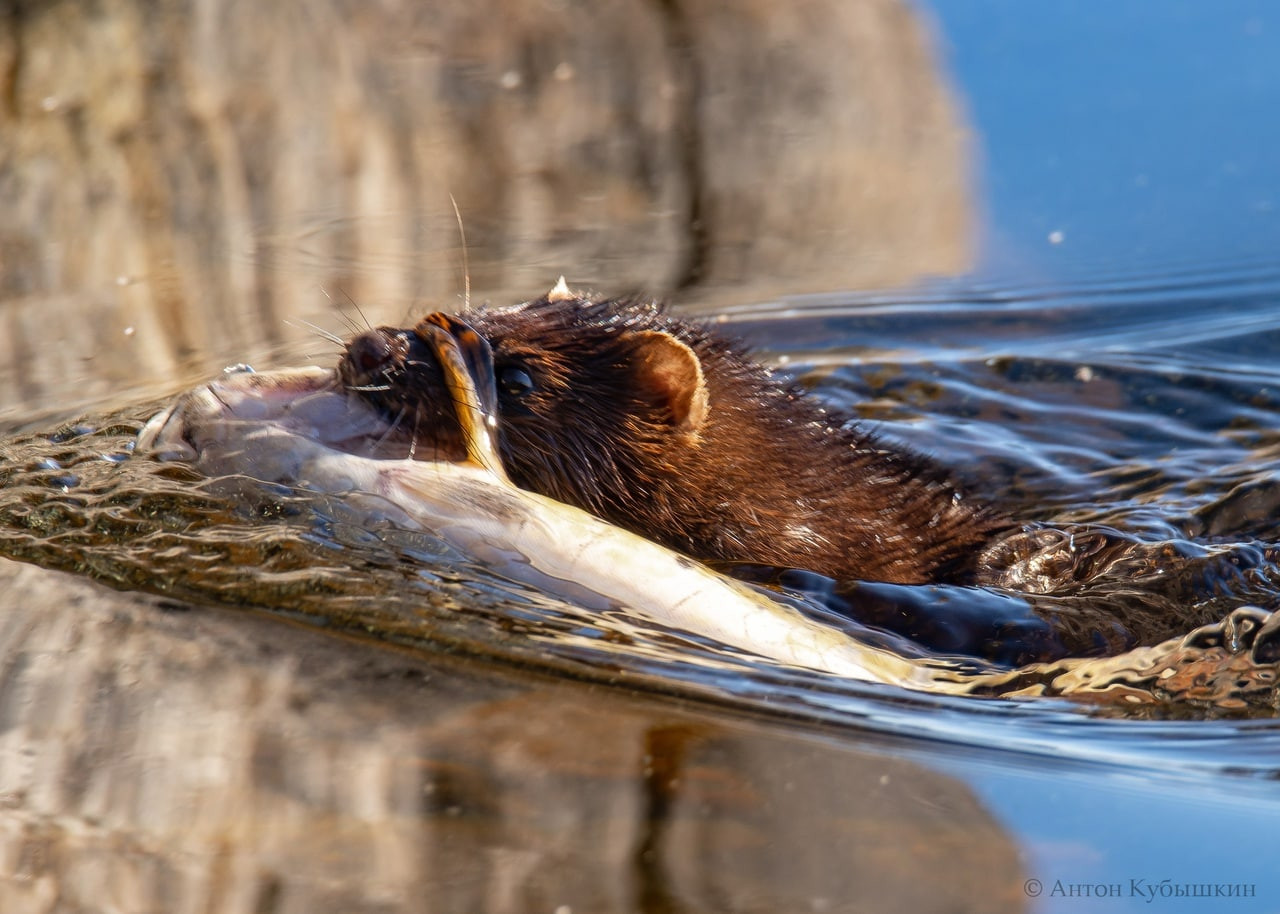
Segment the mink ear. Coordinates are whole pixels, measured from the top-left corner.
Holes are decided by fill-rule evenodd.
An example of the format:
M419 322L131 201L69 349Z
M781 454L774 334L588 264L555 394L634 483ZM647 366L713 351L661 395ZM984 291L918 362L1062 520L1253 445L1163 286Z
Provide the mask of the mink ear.
M651 394L657 402L669 408L673 422L679 431L696 434L705 422L709 408L707 388L699 359L695 352L687 345L668 333L659 331L641 331L634 335L634 380L641 389Z

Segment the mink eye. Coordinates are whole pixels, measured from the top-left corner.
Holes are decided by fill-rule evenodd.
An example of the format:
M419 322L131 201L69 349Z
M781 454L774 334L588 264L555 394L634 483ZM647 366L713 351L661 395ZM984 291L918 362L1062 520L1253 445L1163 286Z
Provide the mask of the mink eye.
M506 366L497 371L497 380L500 391L507 396L516 397L522 397L533 391L535 387L533 380L527 371L519 367L513 366Z

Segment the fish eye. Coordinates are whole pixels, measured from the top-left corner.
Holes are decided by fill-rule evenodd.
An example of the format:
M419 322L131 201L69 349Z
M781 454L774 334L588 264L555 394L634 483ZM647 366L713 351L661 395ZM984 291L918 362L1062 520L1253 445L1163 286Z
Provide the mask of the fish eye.
M506 366L499 369L497 373L498 386L502 393L512 397L521 397L533 391L535 387L533 380L527 371L517 366Z

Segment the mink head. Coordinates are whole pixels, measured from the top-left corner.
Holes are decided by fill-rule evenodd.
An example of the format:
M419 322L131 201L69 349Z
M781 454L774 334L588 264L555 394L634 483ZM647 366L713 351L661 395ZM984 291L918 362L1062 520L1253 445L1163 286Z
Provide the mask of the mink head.
M697 446L709 413L707 388L699 357L656 306L552 296L509 309L474 313L472 324L491 346L499 417L499 447L506 467L515 484L609 516L648 496L652 488L677 470L680 454Z
M498 446L505 467L515 484L607 516L615 516L675 472L681 452L697 446L709 412L708 393L700 359L689 343L702 338L687 326L666 317L658 306L642 303L598 302L556 293L513 308L470 311L462 319L488 346L499 431ZM358 336L349 343L338 372L348 388L361 393L433 452L456 456L462 451L459 426L427 329L428 318L412 329L380 328Z

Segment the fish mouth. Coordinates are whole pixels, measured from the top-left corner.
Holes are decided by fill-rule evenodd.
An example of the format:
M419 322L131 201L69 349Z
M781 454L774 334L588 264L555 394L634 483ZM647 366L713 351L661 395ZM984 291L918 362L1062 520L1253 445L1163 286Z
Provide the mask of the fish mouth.
M139 435L135 451L161 459L191 462L208 475L247 474L266 481L295 482L303 475L303 467L325 456L351 456L380 460L449 460L449 456L420 445L364 400L345 391L334 371L316 367L259 373L243 367L227 370L222 377L184 394L148 422Z
M313 367L258 373L244 365L226 369L222 376L179 397L174 404L150 420L139 435L136 451L163 459L188 461L208 475L246 475L269 482L305 483L311 475L333 479L339 470L364 478L374 471L363 462L405 460L469 464L507 481L496 447L496 392L489 343L461 320L437 313L424 318L412 331L438 366L453 426L451 435L433 435L417 421L403 422L403 410L394 415L351 383L349 367L356 339L336 370ZM366 460L337 462L341 456Z

